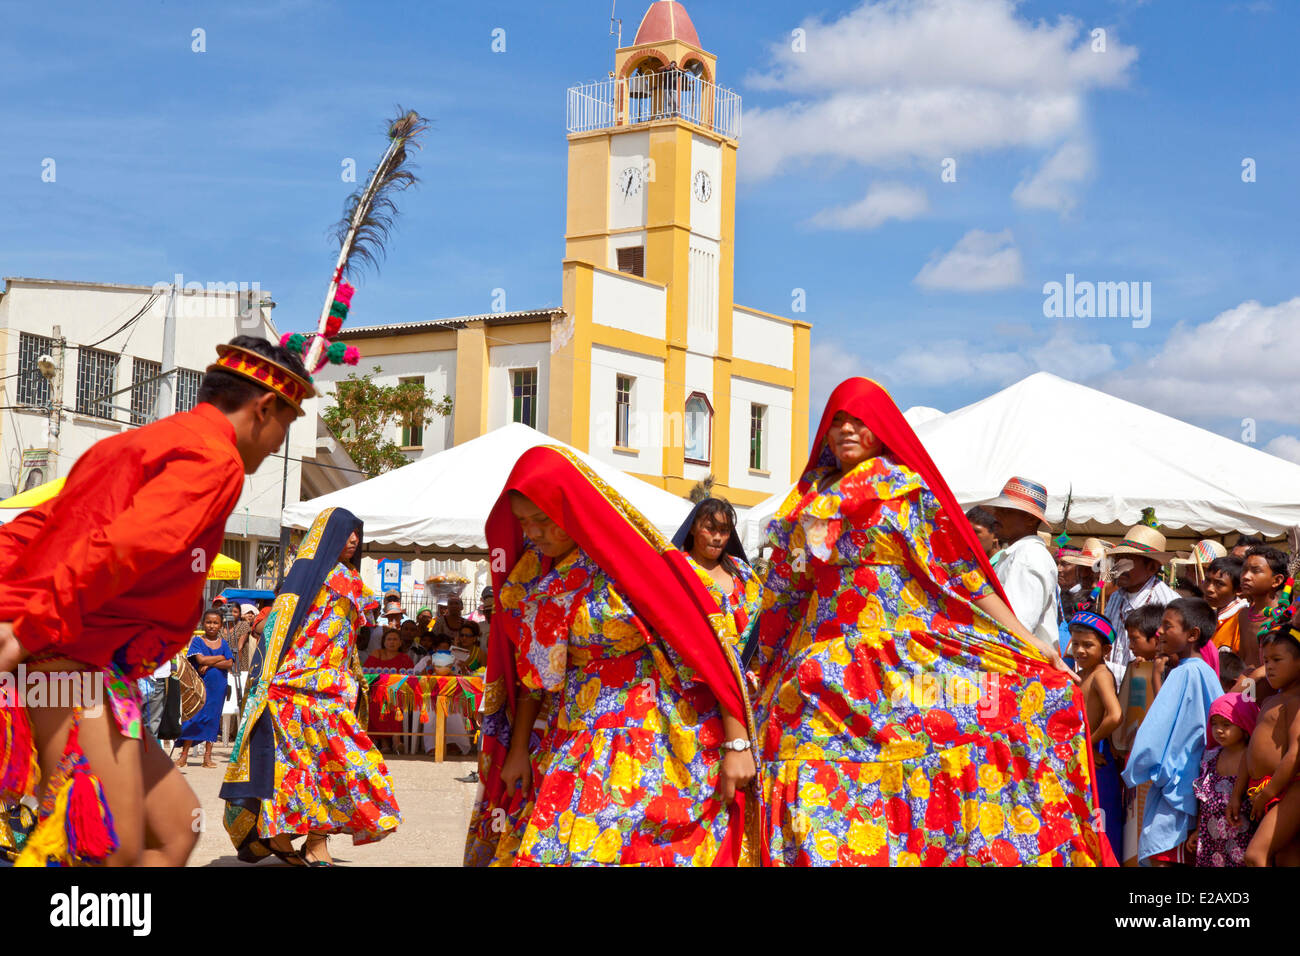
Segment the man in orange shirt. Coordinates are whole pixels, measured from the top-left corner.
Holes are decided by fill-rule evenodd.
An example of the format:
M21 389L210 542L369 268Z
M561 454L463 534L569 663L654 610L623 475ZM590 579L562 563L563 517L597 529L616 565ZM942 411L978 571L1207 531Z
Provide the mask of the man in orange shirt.
M176 768L142 726L137 680L183 649L202 610L202 592L209 563L217 556L228 519L250 474L283 444L287 429L314 388L301 360L284 348L256 337L240 336L218 348L218 360L206 370L195 408L99 441L74 463L61 494L0 528L0 680L25 673L16 702L6 699L0 682L0 800L39 796L38 824L27 839L17 864L106 862L111 865L183 865L197 840L198 801ZM28 687L70 677L92 692L73 701L38 698Z

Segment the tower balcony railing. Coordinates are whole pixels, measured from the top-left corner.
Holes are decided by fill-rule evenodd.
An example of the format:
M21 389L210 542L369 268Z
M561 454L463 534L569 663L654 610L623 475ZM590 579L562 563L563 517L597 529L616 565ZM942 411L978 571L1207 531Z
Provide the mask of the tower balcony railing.
M593 82L568 89L567 110L567 129L570 134L632 126L670 119L681 119L707 130L732 139L739 138L741 125L741 96L684 71L664 71Z

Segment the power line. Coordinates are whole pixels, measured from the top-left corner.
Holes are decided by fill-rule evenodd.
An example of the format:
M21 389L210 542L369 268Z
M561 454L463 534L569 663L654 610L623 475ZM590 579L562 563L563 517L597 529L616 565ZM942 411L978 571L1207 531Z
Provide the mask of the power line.
M94 348L124 331L138 321L148 310L159 297L159 293L156 292L151 295L135 314L116 330L93 343L87 346L72 346L75 348Z

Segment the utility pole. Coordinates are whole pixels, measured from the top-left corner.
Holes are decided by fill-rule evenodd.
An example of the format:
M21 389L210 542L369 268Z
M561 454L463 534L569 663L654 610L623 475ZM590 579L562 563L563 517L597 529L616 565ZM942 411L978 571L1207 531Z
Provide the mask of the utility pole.
M163 376L160 380L153 415L155 421L171 414L175 410L174 399L175 388L174 383L176 328L175 303L177 284L172 282L169 289L164 326L162 364Z
M63 377L66 348L66 341L61 335L61 326L56 325L52 328L56 346L55 369L53 381L48 425L50 457L50 478L58 477L59 437L61 428L63 385Z

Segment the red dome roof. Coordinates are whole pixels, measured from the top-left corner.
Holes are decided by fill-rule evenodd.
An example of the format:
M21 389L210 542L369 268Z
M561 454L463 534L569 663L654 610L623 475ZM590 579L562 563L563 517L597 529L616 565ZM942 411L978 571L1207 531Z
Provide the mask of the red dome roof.
M682 4L673 0L656 0L645 13L634 40L634 45L663 42L670 40L679 40L698 48L702 48L697 32L687 12Z

